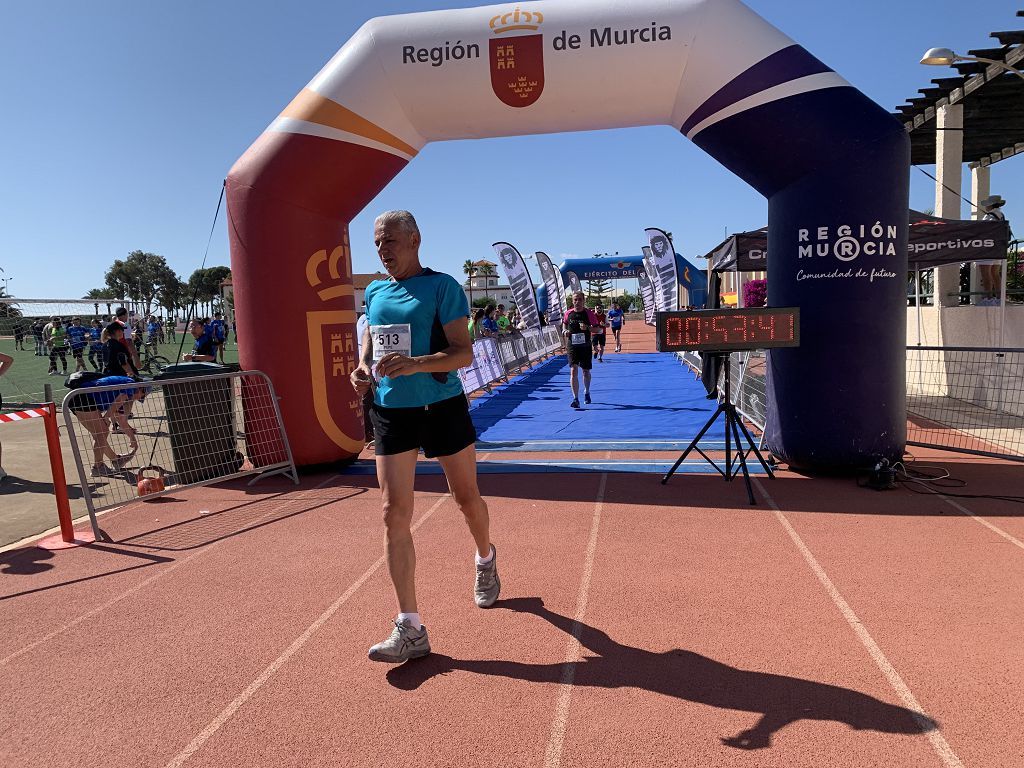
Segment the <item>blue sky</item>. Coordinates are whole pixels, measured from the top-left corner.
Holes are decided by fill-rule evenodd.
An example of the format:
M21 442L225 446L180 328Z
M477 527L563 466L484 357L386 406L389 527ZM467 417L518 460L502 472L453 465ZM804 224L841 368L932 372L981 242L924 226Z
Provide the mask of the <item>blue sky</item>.
M161 254L185 278L200 265L223 178L236 159L364 21L375 16L481 4L448 0L378 0L374 3L258 0L180 1L169 3L61 0L53 3L6 3L0 61L0 88L5 106L0 132L0 262L13 296L73 298L101 285L110 263L136 248ZM458 274L465 259L490 258L492 241L508 240L527 252L543 250L554 256L639 252L646 225L672 230L678 251L691 259L715 246L726 233L763 226L767 215L766 201L668 126L431 144L352 223L355 271L368 272L378 267L370 230L377 211L406 207L416 214L424 234L423 260L437 269ZM920 53L935 45L963 51L990 45L990 31L1024 28L1016 0L858 0L747 0L749 5L889 110L952 69L919 66ZM1016 157L992 168L992 191L1007 198L1006 212L1012 223L1024 209L1011 181L1024 161ZM912 169L911 205L924 210L934 205L934 184ZM223 211L210 249L209 265L230 263Z

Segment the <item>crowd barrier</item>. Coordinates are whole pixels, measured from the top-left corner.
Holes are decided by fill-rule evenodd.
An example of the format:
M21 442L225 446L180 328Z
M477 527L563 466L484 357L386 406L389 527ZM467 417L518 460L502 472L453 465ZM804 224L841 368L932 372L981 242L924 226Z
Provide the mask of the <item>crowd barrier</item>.
M110 541L97 522L96 512L143 498L148 499L184 489L255 475L251 483L268 475L285 474L298 484L298 476L272 384L265 374L256 370L187 376L121 385L73 389L65 397L61 408L96 540Z
M43 419L56 506L61 535L63 542L75 542L74 533L57 423L57 408L54 402L44 403L10 403L3 408L15 410L5 413L0 412L0 425L38 418Z
M558 327L547 326L543 328L529 329L504 336L478 339L473 344L474 361L472 365L459 370L458 374L467 395L480 390L489 391L492 385L498 382L507 381L508 377L562 350L562 338Z
M1003 348L907 346L906 384L908 445L929 447L1024 462L1024 349ZM732 353L729 358L734 401L740 414L764 433L766 418L766 359L764 351ZM680 359L698 373L702 364L697 353L680 353Z
M1024 349L963 347L915 347L907 347L908 444L1024 461Z

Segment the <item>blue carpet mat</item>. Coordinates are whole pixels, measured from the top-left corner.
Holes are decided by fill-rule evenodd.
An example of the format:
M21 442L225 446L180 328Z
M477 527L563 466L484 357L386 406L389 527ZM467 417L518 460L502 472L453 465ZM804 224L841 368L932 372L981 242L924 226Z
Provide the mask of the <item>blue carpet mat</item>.
M569 365L565 356L556 357L472 402L471 414L478 433L478 450L682 450L696 435L717 408L717 401L706 399L703 386L673 354L618 354L606 353L604 363L595 361L591 386L592 404L570 409ZM701 441L702 449L724 445L724 419L718 420Z

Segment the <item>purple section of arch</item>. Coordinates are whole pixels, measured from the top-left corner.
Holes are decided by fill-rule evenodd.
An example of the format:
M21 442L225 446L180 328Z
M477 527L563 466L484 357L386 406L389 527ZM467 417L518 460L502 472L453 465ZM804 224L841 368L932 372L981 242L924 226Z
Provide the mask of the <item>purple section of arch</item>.
M684 135L705 119L725 108L747 97L777 85L810 75L833 71L798 44L782 49L764 59L742 73L725 85L703 103L689 116L680 129Z

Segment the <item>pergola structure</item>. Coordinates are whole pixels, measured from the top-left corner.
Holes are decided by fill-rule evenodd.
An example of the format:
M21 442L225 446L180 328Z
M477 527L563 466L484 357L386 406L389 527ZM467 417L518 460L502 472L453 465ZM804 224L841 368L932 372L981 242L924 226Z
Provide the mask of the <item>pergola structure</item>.
M990 165L1024 152L1024 78L1007 70L1024 68L1024 30L994 32L990 35L1000 46L968 50L968 56L1000 62L1005 65L975 61L957 61L951 65L960 74L955 77L932 79L933 87L920 89L921 96L909 99L893 113L904 125L911 140L911 165L937 165L935 215L950 219L962 219L961 180L962 162L971 169L970 218L982 218L978 203L990 195ZM947 306L958 304L959 280L958 269L955 265L936 270L935 286L937 303ZM1017 17L1024 17L1024 11L1017 11Z

